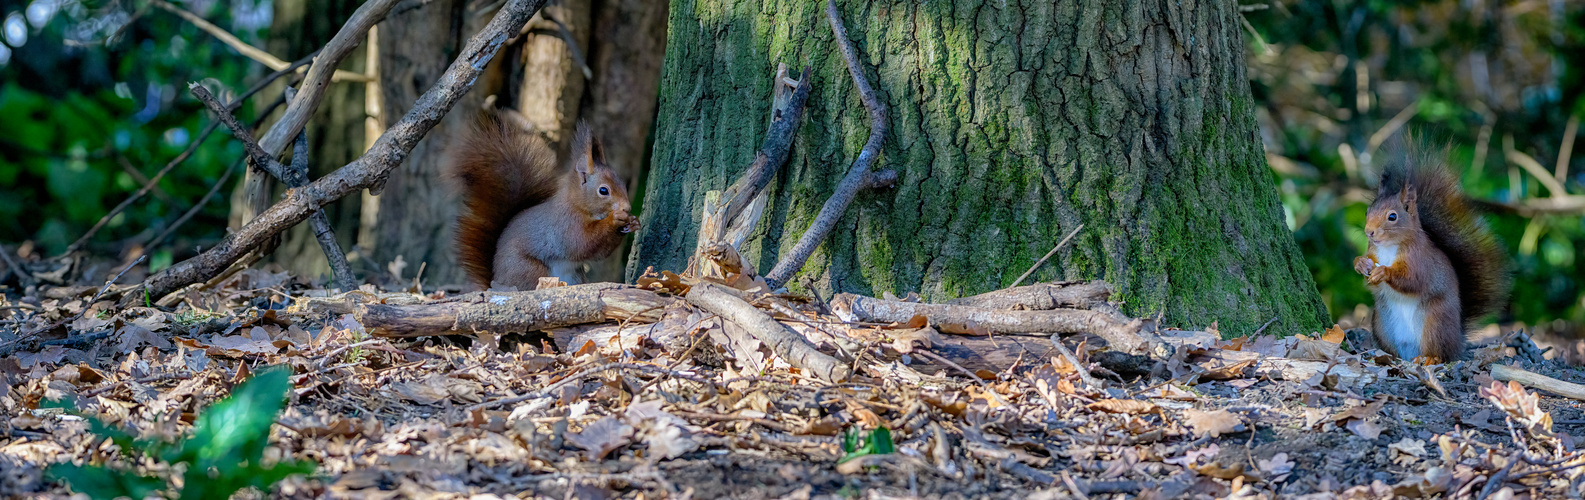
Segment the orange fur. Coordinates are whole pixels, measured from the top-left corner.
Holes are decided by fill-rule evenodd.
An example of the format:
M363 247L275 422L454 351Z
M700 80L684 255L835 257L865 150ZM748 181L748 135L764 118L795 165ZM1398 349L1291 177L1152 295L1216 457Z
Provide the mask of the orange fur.
M605 163L601 146L581 123L566 168L558 166L550 147L537 137L490 117L478 123L467 137L453 147L447 171L462 183L464 209L458 220L457 244L460 260L472 283L482 288L497 286L533 289L540 277L555 275L570 283L581 282L581 263L605 257L619 245L624 235L639 227L632 215L625 187Z

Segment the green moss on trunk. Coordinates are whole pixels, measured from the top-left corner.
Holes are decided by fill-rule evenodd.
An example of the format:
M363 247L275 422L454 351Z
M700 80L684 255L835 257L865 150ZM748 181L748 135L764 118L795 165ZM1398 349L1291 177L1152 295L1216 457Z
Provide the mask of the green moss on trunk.
M1326 313L1288 229L1262 151L1245 73L1239 15L1233 3L1063 1L871 1L838 2L872 83L891 108L891 131L879 165L901 173L896 189L863 193L791 286L795 290L866 293L916 291L929 298L955 297L1007 286L1069 231L1083 223L1086 228L1034 277L1041 280L1103 278L1120 286L1130 314L1164 314L1166 325L1201 328L1217 320L1225 333L1248 333L1276 316L1273 332L1317 331ZM868 122L817 1L748 2L679 0L673 1L651 176L630 274L647 266L682 270L693 246L704 192L727 187L749 164L765 132L770 103L770 77L778 62L815 68L810 103L790 159L770 189L773 198L745 254L766 271L800 236L867 139Z

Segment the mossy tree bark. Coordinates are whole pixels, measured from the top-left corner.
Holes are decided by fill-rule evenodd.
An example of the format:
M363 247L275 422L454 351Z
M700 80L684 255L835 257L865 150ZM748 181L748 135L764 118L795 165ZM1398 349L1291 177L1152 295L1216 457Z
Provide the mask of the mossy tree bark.
M1070 231L1084 223L1081 234L1034 276L1039 279L1105 279L1119 286L1129 314L1163 315L1168 326L1204 327L1216 320L1227 334L1247 334L1275 317L1271 332L1297 333L1320 329L1325 309L1289 231L1262 151L1245 69L1240 15L1234 2L1046 1L977 1L846 0L838 5L871 80L891 110L891 131L879 164L900 171L897 189L862 193L830 237L790 285L795 291L876 293L917 291L929 298L949 298L1005 287ZM824 2L740 2L721 0L673 0L650 179L642 214L644 226L634 246L628 276L649 266L680 271L693 248L704 193L725 188L748 166L767 128L775 64L814 66L812 95L791 157L771 187L771 201L744 255L767 271L807 227L868 137L867 118L823 15Z

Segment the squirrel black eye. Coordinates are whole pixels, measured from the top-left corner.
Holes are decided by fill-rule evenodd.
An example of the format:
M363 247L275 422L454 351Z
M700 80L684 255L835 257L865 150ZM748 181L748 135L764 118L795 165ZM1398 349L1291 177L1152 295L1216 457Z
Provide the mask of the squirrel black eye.
M1394 212L1388 214L1387 219L1389 221L1396 221L1397 219L1397 214ZM603 187L602 189L602 194L603 192Z
M599 194L603 196L608 196L609 194L609 189L605 186L601 186L599 189Z

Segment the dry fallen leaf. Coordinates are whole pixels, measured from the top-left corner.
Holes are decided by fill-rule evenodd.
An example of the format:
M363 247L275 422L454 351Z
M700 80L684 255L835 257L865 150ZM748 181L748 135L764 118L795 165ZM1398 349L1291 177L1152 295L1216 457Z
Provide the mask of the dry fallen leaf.
M1326 329L1319 340L1333 344L1340 344L1346 339L1346 331L1336 324Z
M1365 420L1355 419L1349 421L1346 425L1347 429L1359 436L1369 440L1373 440L1380 436L1381 431L1380 427Z
M1296 464L1288 459L1288 454L1284 452L1274 454L1270 460L1264 459L1257 460L1257 464L1260 470L1267 472L1274 475L1280 475L1290 473Z
M622 422L613 416L606 416L586 426L579 432L566 434L566 442L587 451L587 458L592 461L597 461L603 459L605 455L612 451L628 444L634 430L630 425Z
M1201 377L1202 380L1227 380L1243 378L1245 369L1253 365L1256 360L1247 360L1229 364L1223 361L1216 360L1200 365L1207 371Z
M1511 381L1506 385L1499 382L1493 382L1490 386L1480 387L1479 394L1490 401L1528 429L1533 432L1547 435L1551 434L1552 419L1550 414L1539 408L1540 395L1525 391L1517 381Z
M1218 437L1224 433L1236 432L1244 429L1243 421L1238 415L1226 410L1203 411L1188 408L1184 413L1184 424L1192 428L1196 437L1208 435Z

